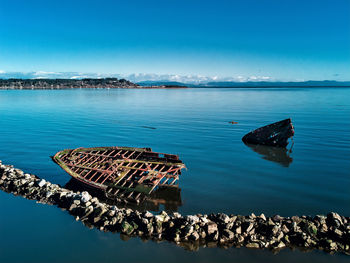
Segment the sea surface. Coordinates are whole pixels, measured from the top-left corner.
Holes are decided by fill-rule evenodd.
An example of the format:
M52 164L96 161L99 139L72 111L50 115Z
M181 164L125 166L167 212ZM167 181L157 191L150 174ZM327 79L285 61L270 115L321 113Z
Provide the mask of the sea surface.
M0 159L5 164L9 164L63 186L70 180L70 176L50 159L57 151L68 148L100 146L124 146L149 147L158 152L178 154L188 168L182 172L179 185L181 191L168 203L153 203L145 207L156 213L164 209L168 211L178 211L182 214L211 213L220 212L247 215L251 213L269 215L279 214L283 216L324 214L333 211L350 217L350 88L330 88L244 88L146 89L32 90L0 90ZM269 250L202 248L195 252L186 250L168 242L143 241L139 238L125 239L118 234L106 233L85 227L81 222L76 222L72 216L56 207L41 204L5 193L0 191L0 262L170 262L349 262L350 257L340 254L330 255L320 251L305 252L298 250L285 249L275 255ZM290 117L295 127L295 135L287 150L276 149L268 147L249 147L242 143L241 137L252 129Z

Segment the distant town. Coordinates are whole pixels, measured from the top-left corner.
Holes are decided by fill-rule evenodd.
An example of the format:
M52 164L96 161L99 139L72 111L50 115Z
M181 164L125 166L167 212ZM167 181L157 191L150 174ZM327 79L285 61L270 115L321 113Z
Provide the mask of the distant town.
M142 86L129 81L125 79L110 78L106 78L94 79L86 78L88 79L0 79L0 89L61 89L92 88L103 88L108 89L123 88L156 88L160 89L165 88L186 88L186 86L172 85L152 85Z

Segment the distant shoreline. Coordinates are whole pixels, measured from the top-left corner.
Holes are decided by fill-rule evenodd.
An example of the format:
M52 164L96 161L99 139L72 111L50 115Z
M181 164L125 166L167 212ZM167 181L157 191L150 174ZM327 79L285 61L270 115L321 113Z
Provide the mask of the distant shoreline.
M57 87L29 87L6 87L0 86L0 90L67 90L88 89L186 89L190 87L184 86L135 86L137 87L133 86L127 87L129 86L119 87L102 87L98 86L80 87L70 87L64 86L66 87L61 86Z
M287 89L291 88L295 89L306 88L350 88L350 86L230 86L173 86L139 86L133 87L135 86L127 87L102 87L98 86L80 87L36 87L30 88L32 87L6 87L0 86L0 90L44 90L74 90L83 89L87 90L92 89L108 89L106 90L113 89L275 89L282 88Z
M163 89L175 89L198 88L278 88L350 88L350 81L334 81L330 80L326 81L315 81L293 82L269 82L265 81L255 82L217 82L199 83L195 84L178 82L164 81L149 81L134 83L126 79L108 78L92 79L94 78L78 79L19 79L13 78L9 79L0 79L0 90L46 90L81 89Z
M118 88L129 89L169 89L188 88L184 85L171 85L173 84L165 85L167 84L159 85L147 85L143 86L124 79L110 78L103 78L99 79L0 79L0 89L5 90L48 90L71 89L114 89Z
M282 85L280 86L189 86L189 88L249 88L247 89L252 88L350 88L350 85L338 86L324 86L320 85L300 86L286 86Z

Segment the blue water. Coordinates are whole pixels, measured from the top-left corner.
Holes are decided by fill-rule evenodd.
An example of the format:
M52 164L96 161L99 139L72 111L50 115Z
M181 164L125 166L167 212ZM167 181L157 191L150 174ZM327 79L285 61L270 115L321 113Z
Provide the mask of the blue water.
M278 214L285 216L325 214L332 210L349 217L350 210L350 88L314 88L212 89L140 90L106 90L102 89L80 90L30 90L0 91L0 160L63 186L71 178L49 158L58 151L67 148L98 146L122 146L151 147L154 151L179 154L187 167L180 179L182 205L174 209L184 214L222 212L247 215L251 213L271 215ZM0 192L0 203L3 210L0 217L0 261L37 261L112 262L119 258L131 261L179 261L239 261L244 262L277 261L301 261L338 262L349 259L342 255L331 256L319 251L308 253L285 250L275 256L269 251L242 249L201 248L198 252L189 252L166 242L159 244L152 242L143 243L140 239L132 239L126 242L120 240L118 234L108 234L87 228L56 207L47 206ZM294 144L290 153L275 152L270 149L260 149L265 155L255 151L241 142L241 137L250 130L288 117L292 118L295 129ZM160 205L155 211L167 208ZM239 124L229 124L232 120Z

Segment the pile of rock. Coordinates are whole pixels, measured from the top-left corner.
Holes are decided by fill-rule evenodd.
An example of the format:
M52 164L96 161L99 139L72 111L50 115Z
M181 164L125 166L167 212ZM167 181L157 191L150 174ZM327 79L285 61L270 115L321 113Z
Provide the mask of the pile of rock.
M248 216L234 215L227 215L222 213L206 215L201 214L184 216L178 213L168 214L164 211L156 215L149 212L141 212L126 208L121 208L101 202L87 192L74 192L41 179L34 175L26 173L9 165L4 165L0 163L0 188L4 191L43 203L56 205L65 209L78 220L90 227L95 227L103 231L120 232L123 237L138 236L142 238L156 240L168 240L188 249L195 250L202 246L239 247L244 246L250 248L266 248L277 250L287 247L296 247L308 249L320 249L329 252L337 251L350 254L350 218L342 216L332 212L326 216L318 215L314 217L306 216L283 217L279 216L267 217L263 214L257 216L253 214Z

